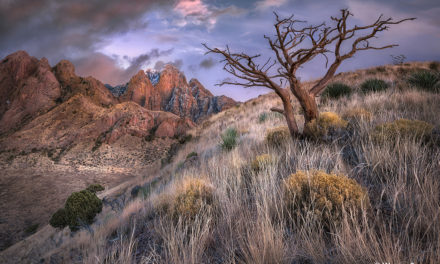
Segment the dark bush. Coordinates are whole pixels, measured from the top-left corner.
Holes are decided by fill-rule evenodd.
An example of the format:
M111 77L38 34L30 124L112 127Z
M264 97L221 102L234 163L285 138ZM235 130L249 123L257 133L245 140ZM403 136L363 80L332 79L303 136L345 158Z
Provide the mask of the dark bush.
M414 73L409 77L408 82L413 86L419 88L423 90L434 92L438 92L438 86L435 85L439 82L439 76L436 74L429 71L419 71Z
M58 210L51 218L50 223L53 227L62 228L68 225L71 230L75 231L82 225L87 225L92 224L95 217L102 209L102 202L96 195L96 194L88 190L83 190L81 191L72 193L68 198L63 209Z
M102 185L98 184L92 184L85 189L91 192L94 193L96 193L102 191L105 189Z
M193 151L194 152L189 153L186 157L186 159L189 159L195 156L198 156L198 153Z
M431 62L429 65L429 69L436 71L438 71L440 67L440 62L434 61L435 62Z
M324 98L328 98L335 99L345 96L349 96L350 95L352 90L348 85L341 83L333 83L329 85L328 85L322 94L323 99Z
M368 79L361 84L361 91L364 93L374 92L378 92L386 90L388 88L388 84L384 81L379 79Z
M266 112L264 112L260 114L258 118L259 123L261 123L265 122L268 118L268 113Z
M66 211L64 208L61 208L53 214L49 222L51 226L55 227L56 228L63 228L68 225L68 221Z
M81 191L72 193L70 197L67 200L65 206L66 213L68 220L68 224L71 230L76 230L80 225L87 224L92 224L95 216L102 210L102 201L93 193L87 190L83 190Z
M24 231L27 235L29 235L34 234L37 230L39 226L39 224L37 223L35 224L33 224L27 227Z

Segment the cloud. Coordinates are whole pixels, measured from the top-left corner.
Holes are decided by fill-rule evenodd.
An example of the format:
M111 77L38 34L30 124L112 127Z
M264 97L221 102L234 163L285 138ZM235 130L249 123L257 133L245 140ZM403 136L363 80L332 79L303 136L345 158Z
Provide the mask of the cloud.
M202 68L209 69L213 67L216 63L210 56L209 58L202 60L199 65Z
M155 38L158 42L165 43L172 43L180 41L178 37L174 35L160 34L158 35L156 35Z
M259 10L264 10L275 7L279 7L283 5L288 1L286 0L264 0L256 2L256 9Z
M147 0L129 0L125 1L113 0L100 1L96 0L65 0L61 1L45 0L16 0L14 1L2 1L0 7L0 34L2 38L0 45L0 56L4 56L18 49L24 49L33 55L48 57L52 63L69 55L83 55L94 51L100 47L106 37L136 29L148 27L143 15L154 8L173 4L172 0L159 1Z
M180 17L175 20L175 24L179 27L183 27L189 25L197 25L206 27L208 29L212 29L215 25L219 17L227 14L234 15L239 15L244 13L244 10L232 5L228 7L224 8L219 8L207 5L201 0L179 0L179 1L174 8L174 10Z
M116 85L125 83L140 70L151 63L152 60L164 56L170 55L173 51L173 49L161 51L157 49L150 50L151 51L132 58L125 56L122 58L115 56L111 57L99 52L91 53L86 56L72 60L76 68L76 73L81 76L92 76L101 81L112 85ZM126 68L120 67L120 60L126 60L130 65Z
M183 65L183 60L181 59L175 59L177 60L165 62L161 60L157 61L155 64L154 69L158 71L161 71L164 67L165 65L170 64L174 66L179 69L181 69Z

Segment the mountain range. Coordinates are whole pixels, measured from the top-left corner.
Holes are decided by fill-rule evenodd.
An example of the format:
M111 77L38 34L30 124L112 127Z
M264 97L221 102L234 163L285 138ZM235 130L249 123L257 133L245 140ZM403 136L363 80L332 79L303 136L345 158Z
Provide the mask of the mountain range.
M112 143L122 136L127 134L138 137L178 137L210 115L221 111L237 104L233 99L225 96L215 96L196 79L191 79L188 84L185 75L172 65L166 65L161 72L140 71L130 79L128 83L114 87L104 84L92 77L81 77L76 75L74 65L65 59L61 61L52 68L44 57L39 60L23 51L18 51L1 60L0 65L0 151L15 150L25 151L72 146L80 141L89 140L101 143Z

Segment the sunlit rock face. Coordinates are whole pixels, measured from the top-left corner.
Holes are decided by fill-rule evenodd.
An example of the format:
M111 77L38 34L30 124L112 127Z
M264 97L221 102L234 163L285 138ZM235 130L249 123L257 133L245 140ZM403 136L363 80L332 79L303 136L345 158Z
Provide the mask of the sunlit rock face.
M56 105L56 101L62 95L61 85L51 70L48 61L44 58L40 60L30 56L25 51L19 51L8 56L0 61L0 134L13 130L19 129L26 121L34 118L43 112L47 111Z
M237 104L233 99L225 96L215 96L200 83L197 79L193 79L188 83L185 76L178 69L172 65L166 65L161 72L152 70L140 71L134 76L130 80L125 87L125 92L120 95L120 102L132 101L150 110L160 110L170 112L182 117L189 118L195 122L199 122L211 114L219 112Z

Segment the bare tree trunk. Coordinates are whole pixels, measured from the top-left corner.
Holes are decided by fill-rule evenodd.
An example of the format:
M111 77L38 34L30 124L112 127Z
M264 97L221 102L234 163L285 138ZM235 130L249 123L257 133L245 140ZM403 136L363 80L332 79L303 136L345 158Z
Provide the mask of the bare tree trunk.
M303 110L304 114L304 121L305 119L303 133L304 135L308 135L309 133L308 129L308 125L310 122L318 117L319 113L314 94L310 93L305 89L303 89L297 81L295 78L292 82L293 83L290 87L291 91L298 100Z
M294 109L292 103L291 104L290 100L283 100L283 103L284 113L289 130L290 133L293 140L298 137L299 133L298 127L296 122Z

